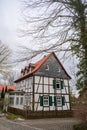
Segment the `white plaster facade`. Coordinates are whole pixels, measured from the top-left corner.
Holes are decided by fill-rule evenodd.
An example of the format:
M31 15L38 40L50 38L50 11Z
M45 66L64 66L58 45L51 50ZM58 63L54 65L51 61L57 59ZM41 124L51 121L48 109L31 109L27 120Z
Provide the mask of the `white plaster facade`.
M26 75L22 76L23 78L18 79L16 85L17 91L24 92L26 92L22 95L17 95L15 92L15 95L10 95L10 98L14 97L14 103L10 105L13 107L23 109L27 109L31 111L46 111L63 110L70 110L70 99L69 84L69 80L70 78L66 71L65 71L63 67L57 59L56 59L54 54L52 54L52 60L50 58L47 63L47 58L46 61L46 66L44 62L44 67L41 68L40 67L36 67L39 69L40 68L40 72L39 70L35 75L33 72L31 76L31 73L32 71L30 67L31 72L30 73L28 77L26 73ZM54 62L52 64L55 62L57 65L57 62L59 62L58 66L54 67L57 69L57 67L60 68L60 71L57 70L59 77L58 79L58 76L55 77L52 77L52 71L53 65L52 66L47 66L48 63L50 64L51 60L52 62L54 59ZM56 70L53 69L54 76L56 76L55 75ZM45 68L46 68L46 72L41 72ZM23 98L23 102L21 104L21 98ZM48 76L45 76L45 73L48 75ZM33 67L35 65L34 63ZM44 73L44 75L42 74ZM63 76L62 74L63 72ZM18 99L18 103L17 101ZM43 64L42 65L43 67ZM50 71L51 69L51 72ZM57 75L57 72L56 74ZM51 77L50 75L51 74Z
M17 84L17 90L24 91L27 93L22 95L20 94L16 94L15 92L15 95L10 95L10 99L14 98L14 103L10 105L13 107L23 109L28 109L32 111L33 109L33 107L35 112L36 111L40 111L45 110L43 111L54 110L70 110L70 104L69 93L68 80L64 80L56 78L58 79L55 80L62 81L64 82L64 86L63 89L59 88L60 89L54 89L53 86L53 82L54 78L43 77L39 76L34 76L34 84L33 81L33 77L28 78L24 81L21 81L21 82ZM52 98L52 106L44 106L44 103L42 107L40 104L40 96L51 96ZM65 103L63 106L62 103L58 106L59 105L55 106L54 101L54 96L58 96L58 94L61 98L61 103L62 101L62 96L66 97L65 98ZM33 98L33 85L34 87L34 100ZM33 106L33 99L34 101L34 107ZM22 103L21 104L22 97L23 99Z

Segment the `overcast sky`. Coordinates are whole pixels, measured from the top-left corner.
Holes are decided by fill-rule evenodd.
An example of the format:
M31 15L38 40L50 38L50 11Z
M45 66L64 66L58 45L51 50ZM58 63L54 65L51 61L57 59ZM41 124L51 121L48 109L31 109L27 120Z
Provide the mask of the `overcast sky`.
M19 21L20 13L19 14L20 10L20 2L17 1L19 0L0 0L0 40L4 43L10 45L12 47L13 47L17 44L18 40L17 31L19 25Z
M20 38L19 35L20 35L19 30L21 28L21 24L23 27L23 23L22 20L23 20L21 12L23 7L23 5L22 0L0 0L0 39L3 43L8 44L14 51L15 49L15 47L18 46L24 45L29 46L33 46L32 44L34 43L27 41L27 40L26 36L25 38ZM30 40L29 38L28 36L28 40ZM35 46L34 44L34 47L36 50Z
M21 26L22 23L21 18L22 20L21 11L22 5L21 0L0 0L0 39L3 43L8 44L14 51L17 45L18 46L23 45L27 44L25 45L29 46L29 42L25 42L25 38L24 41L22 37L21 39L19 36L19 30ZM68 67L67 64L65 64L66 68L69 68L70 67L68 63ZM32 43L30 43L30 46L32 46Z

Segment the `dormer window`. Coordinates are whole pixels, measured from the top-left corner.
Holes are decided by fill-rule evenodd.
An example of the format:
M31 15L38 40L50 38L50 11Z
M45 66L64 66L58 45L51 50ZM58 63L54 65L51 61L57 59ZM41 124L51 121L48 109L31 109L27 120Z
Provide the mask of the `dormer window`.
M46 65L46 68L44 69L49 70L49 65Z
M27 74L27 68L25 71L25 74Z
M24 70L23 75L25 75L25 71Z
M27 74L29 71L29 69L27 69Z
M58 67L58 72L60 72L60 67Z
M31 72L32 68L30 66L29 72Z

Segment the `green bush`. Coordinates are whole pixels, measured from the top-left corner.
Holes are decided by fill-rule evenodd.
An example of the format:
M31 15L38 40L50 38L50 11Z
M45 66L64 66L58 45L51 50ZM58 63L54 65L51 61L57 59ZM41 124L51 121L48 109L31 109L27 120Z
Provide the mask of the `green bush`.
M78 124L73 126L73 129L76 130L87 130L87 124L85 123L81 123L83 124Z
M10 113L5 117L8 119L13 120L11 119L23 118L21 115L17 115Z

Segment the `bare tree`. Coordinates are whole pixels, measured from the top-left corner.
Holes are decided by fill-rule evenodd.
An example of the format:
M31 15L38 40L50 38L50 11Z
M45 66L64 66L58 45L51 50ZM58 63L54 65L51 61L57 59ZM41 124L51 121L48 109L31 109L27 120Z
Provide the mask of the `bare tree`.
M85 69L87 70L87 0L34 0L25 0L24 3L23 2L25 8L23 12L25 21L25 25L21 30L23 33L22 37L23 36L31 36L31 35L35 38L35 42L39 43L40 45L38 50L34 49L33 48L34 55L44 51L51 52L49 51L61 52L59 51L69 52L69 51L75 54L79 58L79 62L78 66L79 70L77 74L77 76L80 76L80 81L85 83L84 84L86 87L87 85L87 71L85 71Z
M44 50L59 51L68 51L72 50L71 46L75 45L74 47L76 46L75 50L82 53L81 46L81 48L76 49L78 47L78 43L80 42L81 35L79 35L81 31L82 28L85 28L83 24L86 20L85 15L86 17L86 6L87 2L85 0L82 4L82 0L76 0L78 1L72 0L44 0L38 0L34 1L30 0L26 0L25 2L24 0L25 8L24 12L25 18L24 16L26 24L22 31L23 31L24 36L29 36L30 34L35 38L39 40L40 40L41 44L43 41ZM34 13L34 17L33 15Z
M11 66L10 63L10 56L11 52L7 45L6 45L1 42L0 43L0 75L7 76L5 75L9 75L9 70Z
M14 85L15 75L16 77L16 72L10 72L9 75L4 76L3 78L4 82L6 82L7 85Z

